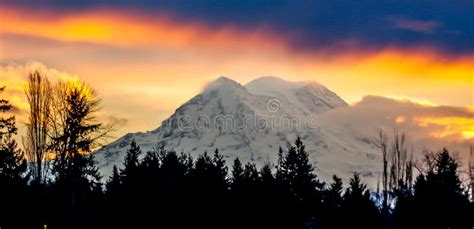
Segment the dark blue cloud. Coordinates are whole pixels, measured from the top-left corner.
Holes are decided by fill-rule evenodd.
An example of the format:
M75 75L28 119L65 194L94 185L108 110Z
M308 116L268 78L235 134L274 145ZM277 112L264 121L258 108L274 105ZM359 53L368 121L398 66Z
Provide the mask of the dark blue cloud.
M326 48L336 49L343 48L346 41L357 41L362 48L381 48L391 45L400 46L408 48L422 46L434 47L443 52L454 54L474 54L474 1L450 1L438 0L424 1L402 0L362 0L358 1L346 0L238 0L175 0L161 1L143 0L139 1L121 0L83 1L79 0L61 1L48 0L44 1L17 0L13 1L4 0L4 4L15 4L24 7L47 8L54 8L65 11L75 11L98 7L113 7L140 11L145 15L153 15L165 12L174 16L176 20L191 21L201 21L216 27L227 25L232 25L250 29L261 26L271 29L276 33L289 37L292 48L308 50Z

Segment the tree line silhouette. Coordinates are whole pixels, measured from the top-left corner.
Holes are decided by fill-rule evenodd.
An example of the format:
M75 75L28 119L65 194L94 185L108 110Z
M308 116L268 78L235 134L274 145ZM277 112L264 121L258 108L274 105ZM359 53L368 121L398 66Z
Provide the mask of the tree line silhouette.
M270 161L260 168L251 162L242 163L237 157L229 169L226 165L226 161L217 149L212 154L204 153L196 158L184 153L178 153L161 148L143 153L136 141L131 141L121 168L114 167L112 174L104 184L90 153L114 126L99 123L96 118L100 100L97 94L89 85L79 81L51 83L38 72L32 72L29 76L28 86L26 92L30 108L26 135L23 140L23 150L18 145L15 138L17 130L14 116L0 118L0 228L7 228L283 228L472 228L474 224L474 204L469 201L469 186L464 186L459 173L459 159L446 149L433 153L426 153L421 163L415 164L404 146L405 136L396 134L391 142L383 132L378 137L383 160L381 183L376 191L369 189L356 172L346 185L335 174L331 183L320 181L309 158L304 144L299 137L285 149L279 148L278 159L274 166ZM2 99L0 103L0 112L5 113L13 108L9 101Z

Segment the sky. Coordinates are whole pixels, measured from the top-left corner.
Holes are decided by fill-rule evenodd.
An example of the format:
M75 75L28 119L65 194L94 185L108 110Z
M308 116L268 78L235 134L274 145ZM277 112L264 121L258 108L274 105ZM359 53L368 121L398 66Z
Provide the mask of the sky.
M199 93L206 84L222 75L244 84L258 77L271 75L291 80L312 80L323 84L356 108L367 103L367 96L381 96L394 99L402 104L408 100L428 109L412 121L420 127L434 125L444 131L425 135L471 143L474 135L473 111L474 107L474 1L426 1L390 0L384 1L368 0L356 1L286 0L198 0L140 1L118 0L84 1L80 0L64 1L1 0L0 5L0 84L7 86L6 96L15 104L20 122L27 107L23 91L25 76L31 69L39 69L51 78L74 77L88 82L99 91L103 101L101 117L120 122L117 137L129 132L153 130L180 105ZM446 107L454 112L444 112Z

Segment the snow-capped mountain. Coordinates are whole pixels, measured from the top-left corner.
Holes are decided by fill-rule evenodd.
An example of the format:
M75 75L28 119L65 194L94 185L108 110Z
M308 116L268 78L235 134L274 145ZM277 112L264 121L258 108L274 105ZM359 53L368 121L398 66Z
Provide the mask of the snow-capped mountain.
M373 141L363 137L341 124L328 121L331 111L347 107L347 103L333 92L317 82L291 82L275 77L261 77L243 86L226 77L221 77L207 86L202 92L178 108L172 116L162 122L160 128L144 133L130 133L97 151L95 155L102 174L106 177L110 176L113 165L122 166L125 153L133 138L144 152L159 147L191 154L194 158L206 151L211 152L218 148L230 165L237 156L243 161L251 161L259 165L268 162L276 163L279 146L286 148L288 141L293 142L297 135L301 137L306 146L317 173L321 179L329 181L334 173L344 178L351 177L353 172L359 172L366 177L368 182L374 184L378 176L379 166L377 150Z

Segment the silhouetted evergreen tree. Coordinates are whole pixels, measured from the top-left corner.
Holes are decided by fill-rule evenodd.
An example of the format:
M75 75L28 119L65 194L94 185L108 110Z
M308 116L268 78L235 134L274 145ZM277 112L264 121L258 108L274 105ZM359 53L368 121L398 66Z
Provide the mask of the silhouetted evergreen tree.
M232 186L232 191L235 193L239 191L239 190L243 184L244 180L244 170L242 164L239 159L238 156L234 161L231 172L232 174L232 180L231 178L232 183L231 188Z
M93 90L85 84L80 82L65 82L59 84L55 91L56 94L54 99L55 111L51 118L52 126L50 150L55 153L52 170L54 177L54 182L50 195L55 203L53 209L59 218L48 222L51 227L59 227L78 228L91 227L96 219L94 219L100 211L97 199L102 198L102 185L100 181L101 178L97 168L94 163L93 154L89 154L106 132L102 131L102 124L95 120L95 115L100 101ZM81 219L87 214L91 220L86 221Z
M136 144L135 140L132 140L130 144L130 148L127 150L126 155L124 161L124 167L121 171L121 175L125 178L123 178L124 185L131 188L134 184L134 182L138 181L139 177L139 167L140 163L139 158L142 153L140 147Z
M167 183L162 179L167 175L170 179L176 175L166 172L162 172L161 164L158 152L154 151L148 151L145 155L141 161L138 168L138 178L140 182L136 186L140 189L136 195L143 195L145 198L142 200L147 206L152 207L160 204L158 198L153 196L161 193L165 191ZM167 161L165 166L170 167ZM146 213L142 215L145 215L149 212L144 212Z
M18 149L17 144L14 138L17 132L16 124L14 115L7 118L0 117L0 228L21 228L25 222L22 218L22 214L26 206L26 202L23 200L25 196L26 181L28 180L27 171L27 164L22 151ZM8 112L12 106L6 99L0 99L0 113ZM0 88L0 93L4 92L4 87Z
M160 155L161 164L161 168L160 172L163 177L166 178L166 182L173 184L179 183L185 179L185 176L190 175L193 167L192 159L190 156L183 154L178 155L175 151L163 151Z
M285 206L284 207L285 201L281 199L286 199L281 194L286 192L282 192L282 188L276 180L274 175L272 172L272 167L269 163L265 163L263 167L259 170L260 176L260 183L258 187L258 203L260 203L261 208L257 209L259 210L258 216L260 220L260 224L256 225L262 228L279 228L286 223L282 224L282 220L285 221L285 219L280 218L284 212L291 209L283 210Z
M330 184L329 189L325 190L324 192L322 217L321 222L321 228L339 228L343 225L339 219L341 218L343 212L342 211L343 200L342 196L343 192L343 184L342 179L333 174L333 183Z
M260 179L259 177L259 173L254 163L247 162L245 166L244 173L244 183L248 186L255 186L259 183ZM250 187L253 188L255 187Z
M111 196L115 196L120 189L121 187L122 182L121 181L121 177L116 166L113 166L113 171L111 176L106 184L106 190L108 195Z
M342 179L335 175L333 175L333 183L331 183L328 190L326 190L325 194L324 203L326 208L333 209L337 209L342 207L343 200L342 195L344 190L343 189L343 184Z
M225 161L223 156L219 152L217 148L214 153L213 162L215 173L217 185L224 190L227 190L228 186L227 173L228 175L228 169L226 165L226 161Z
M244 171L245 173L244 167L238 158L236 158L233 164L231 174L231 192L229 197L230 201L229 214L229 221L233 222L232 228L243 228L248 227L250 222L251 214L253 214L253 209L247 209L245 212L241 210L246 208L250 202L248 195L248 190L249 188L245 176Z
M21 186L26 184L27 176L27 164L22 151L18 148L17 143L14 138L14 136L16 133L16 128L8 129L12 127L6 127L8 132L0 133L0 182L3 184L19 185Z
M103 219L101 219L101 223L106 227L115 228L119 228L120 226L124 227L124 218L126 214L123 209L127 202L124 198L122 179L118 168L114 164L112 174L107 181L106 186L105 199L103 203L104 205ZM121 220L112 220L114 219L123 219Z
M197 214L192 218L196 221L195 225L214 228L223 227L224 223L229 215L222 211L222 205L228 196L227 169L223 156L216 150L212 159L206 152L202 155L199 155L195 163L195 167L192 173L192 183L196 198L194 202ZM203 212L203 208L208 209L206 212ZM209 218L208 216L212 215L215 217Z
M474 212L469 210L469 200L462 187L458 172L458 164L455 158L452 157L447 149L443 149L440 153L434 154L427 154L425 160L426 170L417 177L414 187L415 193L413 202L414 202L414 226L428 228L472 228L474 224L472 216Z
M366 187L366 185L361 182L359 175L355 172L353 179L352 177L349 183L349 188L345 190L343 201L343 222L345 228L349 227L360 228L379 228L379 213L377 208L371 198L370 191Z
M321 190L324 185L320 182L318 180L313 167L309 162L309 156L305 149L305 146L299 137L295 140L295 146L290 144L285 155L284 155L280 147L276 178L282 188L287 189L291 197L289 205L293 205L298 210L292 212L293 216L289 216L296 222L309 221L314 221L313 216L317 215L321 208L322 197ZM296 225L290 226L295 227Z
M206 151L203 155L199 155L195 164L194 175L197 179L203 182L203 184L208 184L216 188L223 190L227 190L227 167L224 160L222 155L219 154L218 150L216 150L213 158L209 157Z
M330 188L328 192L329 198L328 202L330 203L331 207L336 208L338 208L342 206L342 201L343 184L342 179L334 175L333 178L333 182L330 186Z
M193 175L198 179L200 179L208 183L211 181L207 181L210 179L213 168L213 163L207 152L204 152L204 154L198 156L196 161L195 164L195 168L193 171Z
M265 163L263 167L261 168L260 172L260 176L262 183L262 185L266 186L270 186L275 185L275 178L272 172L272 168L270 164L269 163Z
M145 155L141 163L140 164L141 169L142 169L144 174L150 177L147 178L152 180L149 181L156 181L154 180L158 178L157 177L160 167L160 162L158 154L154 151L150 151L145 154Z
M25 177L27 168L26 160L22 151L18 149L18 145L14 137L17 133L16 123L15 116L11 116L7 118L0 117L0 180L1 184L8 184L23 185L27 178ZM0 113L4 113L9 111L12 107L8 100L0 99ZM4 87L0 88L0 93L4 92Z
M56 152L56 157L53 164L53 172L56 176L56 183L73 182L66 185L71 185L78 184L79 180L84 180L92 188L96 188L99 182L97 170L94 166L92 155L84 155L91 151L97 139L93 138L93 134L100 130L101 124L97 122L93 122L93 116L99 100L90 95L91 91L84 91L87 90L85 85L79 86L67 85L61 95L63 98L58 98L64 106L60 116L61 121L61 126L56 126L56 131L52 139L52 144L51 148Z
M414 195L412 191L408 192L401 193L397 196L395 208L394 207L392 217L386 217L386 215L384 219L386 224L389 229L393 227L388 227L388 226L392 226L395 228L409 228L414 227L418 213L416 212L415 205Z
M140 166L140 157L142 153L141 149L134 140L132 140L124 158L123 167L120 171L120 175L122 184L122 190L121 201L123 204L123 212L117 212L124 219L122 226L131 227L139 227L143 226L142 222L146 219L144 216L145 211L143 209L151 202L148 191L145 187L146 183L151 181L145 179L145 177Z

